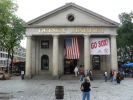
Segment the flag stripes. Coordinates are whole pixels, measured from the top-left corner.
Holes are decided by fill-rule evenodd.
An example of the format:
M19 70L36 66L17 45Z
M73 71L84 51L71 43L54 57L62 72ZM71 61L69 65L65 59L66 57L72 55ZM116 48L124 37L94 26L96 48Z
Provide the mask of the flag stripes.
M65 50L66 54L65 52L65 58L68 59L79 59L80 54L79 51L79 46L77 37L69 37L71 38L66 38L65 41Z

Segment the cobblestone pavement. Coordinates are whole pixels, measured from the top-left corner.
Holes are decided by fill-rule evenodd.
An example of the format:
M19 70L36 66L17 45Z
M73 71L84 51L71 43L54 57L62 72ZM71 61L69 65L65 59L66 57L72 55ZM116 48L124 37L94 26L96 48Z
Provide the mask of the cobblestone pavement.
M77 80L38 80L32 80L34 79L28 80L22 80L19 78L15 78L15 79L0 81L0 100L56 100L55 97L55 87L59 85L65 86L64 87L64 99L62 100L81 100L81 92L79 88L81 83ZM117 85L111 82L104 82L104 80L95 80L91 82L92 87L91 96L91 100L133 100L133 78L123 80L119 86L117 83Z

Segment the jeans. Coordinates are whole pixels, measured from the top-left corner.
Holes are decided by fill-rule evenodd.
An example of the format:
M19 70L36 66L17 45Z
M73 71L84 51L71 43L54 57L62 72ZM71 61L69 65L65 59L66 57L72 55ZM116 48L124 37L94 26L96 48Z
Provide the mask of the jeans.
M105 82L107 82L107 76L103 77L105 78Z
M24 78L24 74L22 74L21 77L22 81Z
M90 100L90 92L83 92L82 95L82 100L86 100L84 99L87 98L87 100Z

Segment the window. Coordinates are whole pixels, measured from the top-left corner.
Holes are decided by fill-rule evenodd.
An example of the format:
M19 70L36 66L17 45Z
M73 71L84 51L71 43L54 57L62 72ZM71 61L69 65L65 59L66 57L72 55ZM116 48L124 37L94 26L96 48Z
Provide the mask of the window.
M42 40L41 43L41 48L49 48L49 41L47 40Z
M73 22L75 18L73 14L69 14L67 17L68 21Z
M49 68L49 57L47 55L43 55L41 58L41 70L48 70Z

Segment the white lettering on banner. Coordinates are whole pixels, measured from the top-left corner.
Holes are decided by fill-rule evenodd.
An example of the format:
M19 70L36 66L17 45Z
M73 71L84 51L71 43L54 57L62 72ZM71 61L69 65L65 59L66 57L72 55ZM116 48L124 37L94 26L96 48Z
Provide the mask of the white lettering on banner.
M92 38L90 39L91 41L90 47L91 49L91 54L94 55L110 55L110 45L109 38Z

